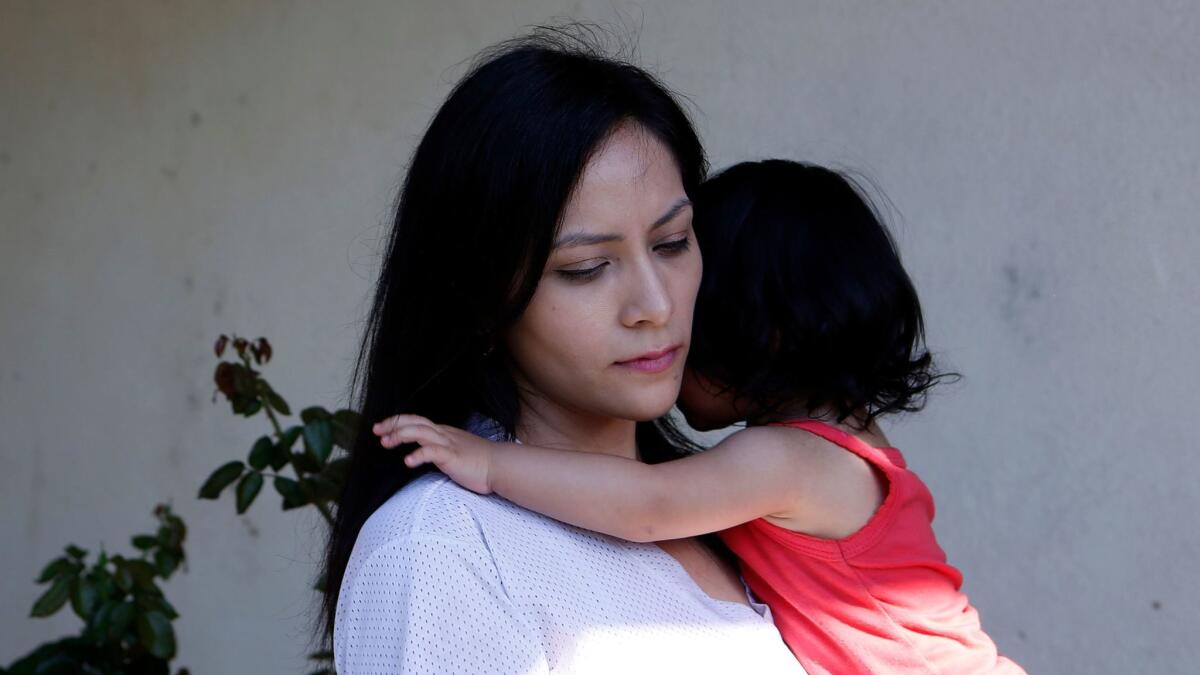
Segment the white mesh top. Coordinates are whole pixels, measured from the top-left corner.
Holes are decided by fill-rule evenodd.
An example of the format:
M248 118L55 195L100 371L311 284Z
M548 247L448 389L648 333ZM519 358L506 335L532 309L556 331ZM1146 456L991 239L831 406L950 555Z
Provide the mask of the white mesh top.
M460 487L439 473L422 475L391 498L368 519L357 538L340 590L334 629L335 664L339 675L375 673L804 673L772 624L769 608L754 601L752 607L712 598L697 586L678 562L656 545L632 543L560 523L495 496L481 496Z

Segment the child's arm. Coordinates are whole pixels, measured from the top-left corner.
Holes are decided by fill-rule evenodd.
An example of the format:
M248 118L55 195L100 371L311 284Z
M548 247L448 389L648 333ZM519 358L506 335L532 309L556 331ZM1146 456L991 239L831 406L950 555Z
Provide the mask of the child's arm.
M414 442L422 446L404 458L409 467L431 462L462 486L484 494L493 491L522 506L571 524L632 541L646 542L680 538L717 531L769 514L784 517L798 505L806 482L804 454L764 429L753 428L736 433L707 452L655 465L610 455L549 449L519 444L496 444L454 427L433 424L420 416L399 415L374 426L385 447Z

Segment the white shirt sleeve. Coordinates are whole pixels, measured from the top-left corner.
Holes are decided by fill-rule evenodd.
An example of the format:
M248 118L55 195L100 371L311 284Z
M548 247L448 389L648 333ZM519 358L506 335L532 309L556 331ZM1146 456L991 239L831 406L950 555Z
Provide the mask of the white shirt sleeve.
M335 636L335 658L338 675L386 673L442 674L465 673L544 674L550 672L542 643L509 599L486 544L427 536L411 536L389 541L372 552L363 562L347 572L338 600L338 612L342 617L339 634Z

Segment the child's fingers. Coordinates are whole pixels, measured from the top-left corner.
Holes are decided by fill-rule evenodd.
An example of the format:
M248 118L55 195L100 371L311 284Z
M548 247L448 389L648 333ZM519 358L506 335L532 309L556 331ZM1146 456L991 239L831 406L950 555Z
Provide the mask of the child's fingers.
M406 414L402 414L389 417L373 425L372 431L378 435L382 435L390 432L402 426L414 425L435 426L433 422L423 416Z
M380 442L384 447L393 447L407 443L415 443L421 445L446 445L446 438L436 430L429 427L414 425L399 428L381 437Z
M409 425L400 427L382 437L380 443L385 447L392 447L405 443L416 443L422 445L448 445L446 437L434 427L419 425Z
M440 446L431 445L429 446L422 446L405 456L404 461L407 466L411 468L430 463L436 464L446 461L449 457L449 452L447 448Z
M435 426L432 421L422 416L409 414L398 414L387 418L373 425L372 430L378 434L385 434L402 426L414 425Z

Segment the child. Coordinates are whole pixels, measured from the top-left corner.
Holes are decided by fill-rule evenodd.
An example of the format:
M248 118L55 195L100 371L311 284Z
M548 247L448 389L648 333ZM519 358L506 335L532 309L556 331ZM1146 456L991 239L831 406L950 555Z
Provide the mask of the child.
M744 420L747 426L707 451L655 466L615 456L492 443L467 432L404 414L374 425L385 447L412 442L421 446L405 458L409 467L431 462L466 488L485 494L493 491L518 504L572 524L630 540L649 542L717 532L738 559L750 590L770 606L782 637L809 673L976 672L1024 673L1019 666L999 653L961 589L962 575L947 563L931 528L934 510L931 494L875 424L880 415L921 409L927 390L947 375L937 373L923 344L922 316L917 296L889 235L871 206L846 178L825 168L780 160L738 164L704 184L695 196L695 231L706 260L679 406L693 428L714 429Z

